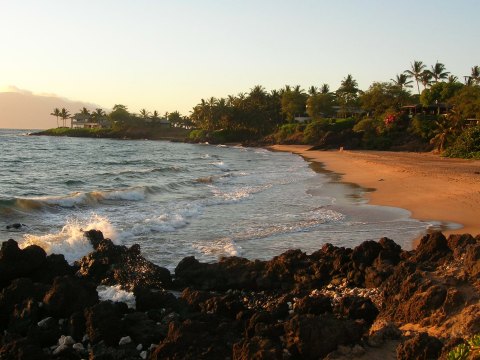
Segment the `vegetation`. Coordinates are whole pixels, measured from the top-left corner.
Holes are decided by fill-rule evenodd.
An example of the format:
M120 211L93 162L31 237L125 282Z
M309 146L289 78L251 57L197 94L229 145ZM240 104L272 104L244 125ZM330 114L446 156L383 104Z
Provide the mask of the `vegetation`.
M480 334L478 334L469 339L464 343L460 344L450 351L447 355L447 360L465 360L470 358L473 359L477 359L480 355Z
M443 63L437 62L429 67L421 61L415 60L410 64L410 68L394 76L390 82L374 82L364 91L360 90L357 82L350 73L342 80L338 89L331 91L329 85L311 86L306 91L299 86L285 85L282 89L267 91L262 85L256 85L247 92L220 98L211 97L200 101L192 110L190 116L183 116L177 111L160 116L159 112L141 109L138 114L131 113L125 105L116 104L108 114L100 108L90 112L85 107L71 117L66 109L54 109L51 115L56 117L58 127L60 118L64 128L68 117L72 119L72 128L79 127L102 128L102 131L51 131L56 134L127 137L160 137L160 132L166 134L168 129L183 129L187 141L218 143L233 142L262 143L295 143L308 144L322 148L351 148L393 150L435 150L447 156L457 156L477 159L479 131L476 127L480 122L480 96L480 66L472 66L470 75L465 77L465 84L459 82L458 77L449 73ZM410 90L416 82L417 94L412 94Z

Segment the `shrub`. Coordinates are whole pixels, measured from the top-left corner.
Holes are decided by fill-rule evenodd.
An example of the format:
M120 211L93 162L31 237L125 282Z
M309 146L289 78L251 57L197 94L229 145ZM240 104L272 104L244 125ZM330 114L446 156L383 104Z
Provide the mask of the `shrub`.
M445 151L444 155L448 157L455 157L476 159L480 159L480 126L474 126L476 127L471 127L465 130L458 136L453 144L449 147Z

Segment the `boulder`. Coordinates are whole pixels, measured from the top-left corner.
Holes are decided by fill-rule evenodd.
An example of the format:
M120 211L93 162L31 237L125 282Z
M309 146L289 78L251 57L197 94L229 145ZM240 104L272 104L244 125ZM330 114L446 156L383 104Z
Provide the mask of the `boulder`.
M96 290L96 286L92 283L87 281L70 276L65 276L61 277L56 277L51 287L45 295L43 300L47 312L55 317L66 318L75 312L83 311L87 307L94 305L99 301L98 294Z
M285 323L285 341L288 351L295 357L309 359L316 359L325 357L327 354L337 349L338 345L353 345L361 339L362 335L362 327L350 320L340 320L329 314L317 316L311 315L296 315Z
M397 359L402 360L426 360L437 359L441 352L443 345L440 340L425 333L419 333L413 337L401 343L397 348Z
M79 260L75 264L80 269L76 272L78 276L106 285L120 285L125 289L130 291L138 287L144 287L160 289L170 287L171 283L171 274L167 269L156 265L141 256L138 245L133 245L130 249L124 246L116 245L109 239L104 239L102 234L98 231L91 230L83 234L88 238L95 250L91 253Z
M452 252L444 235L440 232L436 232L425 235L421 240L419 244L415 250L414 259L413 261L415 261L419 263L424 262L436 262L444 258Z
M41 247L34 245L29 246L22 250L18 246L18 244L15 240L11 239L2 243L0 251L0 289L7 285L14 279L22 277L30 277L44 265L46 258L46 253Z
M117 346L120 339L124 334L123 324L121 320L123 314L129 310L124 303L114 303L110 301L103 301L93 306L85 309L84 314L86 321L86 331L91 343L95 344L103 340L107 346Z

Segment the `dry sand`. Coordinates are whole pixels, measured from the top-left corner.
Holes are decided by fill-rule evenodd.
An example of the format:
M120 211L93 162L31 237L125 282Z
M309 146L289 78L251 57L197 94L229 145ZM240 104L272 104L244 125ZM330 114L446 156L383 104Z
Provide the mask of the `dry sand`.
M412 218L428 221L433 220L461 224L463 228L454 230L450 229L445 230L444 234L461 233L480 234L480 161L476 160L451 159L428 153L389 152L375 151L308 151L309 146L295 145L275 145L270 148L279 151L285 151L298 154L310 160L321 163L326 169L341 175L342 181L354 183L366 188L371 188L375 190L365 194L371 204L397 207L409 210L412 214Z

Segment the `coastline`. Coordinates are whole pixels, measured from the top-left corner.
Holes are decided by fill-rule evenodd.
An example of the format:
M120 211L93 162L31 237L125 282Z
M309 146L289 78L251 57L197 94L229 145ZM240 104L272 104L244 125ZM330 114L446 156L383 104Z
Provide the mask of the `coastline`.
M480 222L478 218L480 211L480 161L444 158L428 153L399 153L379 151L327 151L309 150L311 146L303 145L272 145L269 149L294 153L324 166L326 170L339 174L342 182L350 182L372 190L364 195L370 204L396 207L405 209L411 212L411 217L419 220L430 221L438 221L447 224L447 228L442 230L445 234L468 233L475 235L480 234ZM450 228L455 224L461 225L461 228ZM419 244L414 241L413 247Z

